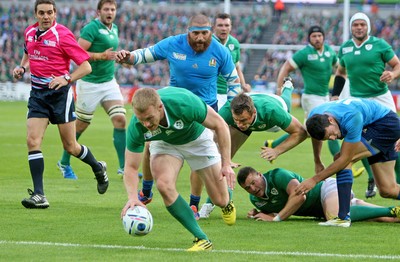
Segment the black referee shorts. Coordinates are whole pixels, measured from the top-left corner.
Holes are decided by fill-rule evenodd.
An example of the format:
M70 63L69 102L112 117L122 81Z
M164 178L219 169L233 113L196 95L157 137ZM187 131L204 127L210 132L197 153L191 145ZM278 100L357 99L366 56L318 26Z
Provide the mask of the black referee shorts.
M51 124L59 124L71 122L76 119L74 101L72 90L69 86L63 86L59 90L47 89L31 89L30 96L28 102L28 113L27 118L48 118Z

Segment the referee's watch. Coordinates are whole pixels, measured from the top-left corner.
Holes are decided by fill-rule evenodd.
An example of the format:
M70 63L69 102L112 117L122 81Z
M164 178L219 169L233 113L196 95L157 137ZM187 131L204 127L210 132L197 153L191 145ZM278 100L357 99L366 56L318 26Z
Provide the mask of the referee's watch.
M71 82L71 76L69 74L65 74L64 77L64 78L68 83L69 85Z

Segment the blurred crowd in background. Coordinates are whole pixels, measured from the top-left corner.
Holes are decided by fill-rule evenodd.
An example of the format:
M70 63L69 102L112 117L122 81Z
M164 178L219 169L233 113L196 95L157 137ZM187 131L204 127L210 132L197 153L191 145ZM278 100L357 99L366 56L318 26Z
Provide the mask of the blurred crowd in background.
M325 30L325 43L334 46L340 46L343 41L343 16L341 13L327 17L319 14L313 15L306 15L296 12L288 13L282 17L279 24L272 41L273 44L288 45L304 45L308 44L307 31L310 25L319 25ZM396 16L392 15L384 19L373 14L369 14L372 28L371 35L383 38L391 45L397 56L400 56L400 14ZM262 62L255 75L255 79L264 78L266 82L271 81L275 81L278 75L281 65L297 51L295 50L268 50L265 54ZM400 90L400 79L393 81L389 87L393 90ZM298 69L292 76L296 83L302 83L302 78Z
M161 8L155 9L143 7L118 8L116 22L120 31L120 42L119 49L131 50L150 46L169 36L187 32L186 31L189 18L195 13L191 11L173 10L169 8ZM12 77L12 70L20 62L23 52L23 34L26 27L36 21L33 15L32 5L15 4L8 8L2 7L0 2L0 82L15 81ZM324 28L326 43L337 46L343 42L342 33L343 25L341 13L327 17L320 14L306 15L300 12L293 12L289 10L280 16L280 21L272 40L267 44L307 45L307 31L310 25L320 25ZM169 71L167 62L157 62L155 63L126 68L116 64L117 70L117 79L120 84L135 86L139 84L161 86L169 85ZM262 35L266 30L270 21L264 12L242 12L232 14L232 35L236 37L240 43L265 44L260 42ZM245 79L248 83L268 85L268 82L274 82L281 66L296 50L266 50L262 63L254 73L254 79ZM382 37L391 45L398 56L400 56L400 15L381 18L372 13L370 17L372 25L371 35ZM67 7L58 7L57 22L67 26L78 39L81 28L92 19L96 17L95 3L92 8L83 8L71 6ZM246 71L246 63L251 57L251 51L242 49L241 65L243 70ZM302 81L298 71L293 77L296 83L301 87ZM400 90L400 83L396 81L391 84L391 89ZM24 81L29 82L29 74L25 74ZM212 19L214 14L207 14Z

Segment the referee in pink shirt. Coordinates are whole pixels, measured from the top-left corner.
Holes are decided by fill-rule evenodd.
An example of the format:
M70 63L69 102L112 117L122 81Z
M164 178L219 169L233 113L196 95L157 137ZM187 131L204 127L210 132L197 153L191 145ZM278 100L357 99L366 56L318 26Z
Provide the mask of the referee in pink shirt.
M30 197L22 200L22 205L27 208L49 208L49 203L44 193L43 181L44 161L41 146L45 131L49 123L57 124L64 149L70 154L80 159L91 167L97 180L97 189L100 194L104 194L108 187L108 178L106 172L106 162L97 161L87 146L78 144L75 137L75 110L73 96L70 83L90 73L91 67L88 61L89 55L77 43L72 32L64 26L57 23L56 18L57 12L54 0L36 0L34 7L36 23L26 28L24 35L24 54L20 64L13 71L13 75L16 79L20 79L29 67L31 74L31 90L28 103L27 130L28 161L34 190L28 189ZM74 61L78 66L75 71L69 74L70 60Z

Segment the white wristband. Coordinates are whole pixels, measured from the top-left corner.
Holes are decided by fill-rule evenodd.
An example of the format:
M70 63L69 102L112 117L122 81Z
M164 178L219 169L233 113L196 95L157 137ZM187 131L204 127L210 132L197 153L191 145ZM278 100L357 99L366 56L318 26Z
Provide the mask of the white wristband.
M278 213L273 219L272 221L277 222L281 222L282 220L280 216L279 215Z

